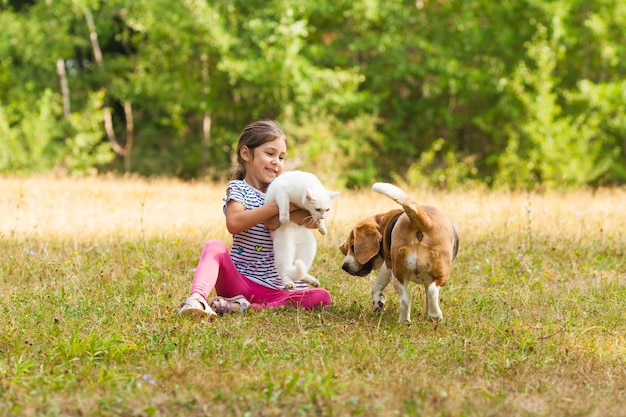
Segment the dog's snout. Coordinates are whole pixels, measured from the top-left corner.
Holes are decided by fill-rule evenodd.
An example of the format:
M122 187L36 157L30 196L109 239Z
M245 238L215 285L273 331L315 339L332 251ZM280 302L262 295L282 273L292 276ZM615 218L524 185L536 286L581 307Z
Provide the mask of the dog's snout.
M344 262L342 265L342 269L349 274L353 276L359 276L359 277L368 275L372 271L372 267L368 264L364 265L360 265L357 267L353 264L349 262Z

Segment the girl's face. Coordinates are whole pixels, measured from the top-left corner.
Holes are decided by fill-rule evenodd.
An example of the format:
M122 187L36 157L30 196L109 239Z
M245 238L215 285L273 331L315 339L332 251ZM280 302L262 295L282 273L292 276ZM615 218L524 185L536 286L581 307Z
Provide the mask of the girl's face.
M256 147L252 153L247 146L242 147L241 152L241 156L246 164L246 175L245 180L253 187L265 192L268 186L283 170L283 166L286 153L286 141L282 138L278 138Z

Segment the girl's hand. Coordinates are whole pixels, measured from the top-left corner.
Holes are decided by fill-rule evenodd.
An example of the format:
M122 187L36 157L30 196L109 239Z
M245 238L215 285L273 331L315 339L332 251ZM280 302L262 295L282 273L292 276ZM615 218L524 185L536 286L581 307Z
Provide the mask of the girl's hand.
M292 204L290 206L290 220L295 223L306 227L310 229L316 229L318 226L318 222L313 220L310 214L307 210L299 208L299 207ZM272 231L279 228L281 224L278 219L279 215L275 215L264 222L265 229Z
M264 222L264 226L267 230L272 231L276 230L281 224L279 220L279 216L275 215Z

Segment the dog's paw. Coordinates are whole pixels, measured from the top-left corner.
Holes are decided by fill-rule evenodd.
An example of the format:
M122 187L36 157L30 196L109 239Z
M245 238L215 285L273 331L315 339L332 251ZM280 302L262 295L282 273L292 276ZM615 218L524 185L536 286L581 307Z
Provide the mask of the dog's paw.
M372 312L375 313L381 313L384 309L385 305L384 300L380 299L378 300L373 302L372 308Z
M440 313L440 315L435 315L431 316L431 315L428 316L428 320L432 322L438 323L442 321L443 321L443 317Z

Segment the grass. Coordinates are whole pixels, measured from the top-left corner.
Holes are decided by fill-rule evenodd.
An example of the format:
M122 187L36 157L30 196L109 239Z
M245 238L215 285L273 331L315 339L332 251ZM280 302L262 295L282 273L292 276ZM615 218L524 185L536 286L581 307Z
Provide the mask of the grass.
M370 314L369 278L352 278L339 269L343 258L337 248L353 223L363 217L396 207L394 202L371 192L346 192L336 201L327 236L320 237L318 255L312 271L332 293L335 304L326 310L309 312L296 309L258 311L219 318L209 324L178 319L175 310L187 294L204 240L214 237L229 241L221 212L223 185L157 180L98 178L3 177L0 186L0 416L203 416L207 415L300 416L626 416L626 243L625 188L545 193L513 193L478 191L446 193L414 189L412 194L419 202L437 205L449 214L460 228L461 247L450 282L441 292L444 321L436 327L422 317L423 290L412 284L413 325L398 324L398 300L390 287L387 292L388 307L382 315Z

